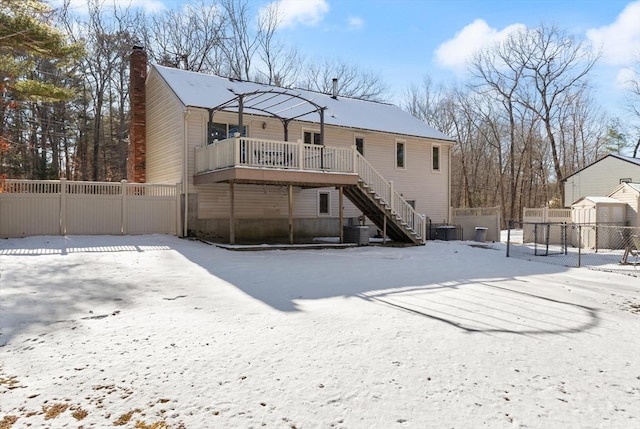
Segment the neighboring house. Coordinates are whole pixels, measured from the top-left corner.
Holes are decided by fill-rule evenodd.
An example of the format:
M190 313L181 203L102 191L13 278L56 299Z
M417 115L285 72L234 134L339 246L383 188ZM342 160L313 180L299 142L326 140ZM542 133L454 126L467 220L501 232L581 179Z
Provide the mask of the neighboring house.
M154 65L147 69L146 55L142 49L135 47L131 57L132 117L129 175L130 181L183 184L183 213L185 231L206 234L228 242L289 238L290 242L308 237L341 235L344 225L357 223L363 218L393 239L419 244L426 239L425 225L431 220L438 223L449 221L450 193L450 159L453 140L393 105L235 80Z
M626 209L625 220L628 226L639 227L640 225L640 183L622 183L607 195L607 196L627 204Z
M612 154L609 154L567 177L563 180L565 193L564 207L571 207L572 204L581 198L588 196L606 196L614 188L622 183L640 183L640 159L636 158Z

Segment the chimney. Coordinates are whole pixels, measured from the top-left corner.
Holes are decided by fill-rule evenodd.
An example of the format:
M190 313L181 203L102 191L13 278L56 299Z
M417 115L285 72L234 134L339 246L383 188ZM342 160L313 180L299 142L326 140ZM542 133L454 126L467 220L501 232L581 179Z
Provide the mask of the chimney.
M130 56L130 107L131 113L129 139L129 146L127 164L127 178L129 182L140 183L146 183L146 91L145 86L147 74L147 54L143 47L139 46L133 46Z
M333 85L332 92L332 96L330 96L334 99L337 99L338 93L338 80L337 78L333 78L332 81Z

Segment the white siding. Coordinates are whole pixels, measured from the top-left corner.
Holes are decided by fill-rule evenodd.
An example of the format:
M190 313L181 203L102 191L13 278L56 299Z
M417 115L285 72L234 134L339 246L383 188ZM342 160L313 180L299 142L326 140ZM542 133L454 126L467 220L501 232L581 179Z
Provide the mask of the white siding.
M564 203L565 207L569 207L580 198L590 196L605 196L620 184L620 179L631 179L631 182L640 183L640 165L611 156L606 157L568 178L564 185L565 187L565 199Z
M625 218L629 225L635 227L640 226L640 192L639 192L627 185L621 185L612 193L609 196L627 204Z
M354 136L363 137L365 141L365 158L388 180L392 180L396 189L408 200L416 200L416 210L427 215L435 222L449 220L449 161L450 147L448 142L433 142L423 138L403 137L392 134L325 126L325 144L329 146L350 147L354 145ZM147 86L147 113L148 162L147 169L148 181L174 183L182 181L182 160L184 156L183 142L185 137L183 107L166 85L152 71ZM198 219L227 219L229 215L229 186L225 184L193 186L193 177L195 166L195 148L205 146L208 115L207 109L189 108L187 122L188 193L198 195ZM248 218L262 217L277 218L288 218L288 203L286 187L236 185L236 216ZM248 136L279 140L285 139L283 125L278 119L252 115L245 115L242 122L249 127ZM317 218L318 189L296 189L294 191L294 217L299 218ZM290 142L302 139L304 130L319 131L319 124L295 122L290 123L288 132ZM402 138L406 143L406 168L402 170L395 169L395 138ZM212 120L219 123L238 124L237 113L217 112ZM440 171L434 173L431 168L432 143L440 144ZM331 217L338 218L338 191L333 188L323 188L331 193ZM361 213L344 197L344 218L357 217Z
M184 124L183 115L184 107L162 79L152 70L147 79L146 92L146 182L151 183L158 183L175 184L182 181L183 159Z

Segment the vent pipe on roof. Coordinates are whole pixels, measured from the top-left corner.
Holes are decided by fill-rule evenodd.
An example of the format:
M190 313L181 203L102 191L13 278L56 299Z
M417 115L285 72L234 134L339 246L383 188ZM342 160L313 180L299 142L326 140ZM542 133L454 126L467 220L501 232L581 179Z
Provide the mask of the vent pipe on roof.
M333 78L332 81L333 85L332 90L332 96L330 96L334 99L337 99L338 91L338 80L337 78Z

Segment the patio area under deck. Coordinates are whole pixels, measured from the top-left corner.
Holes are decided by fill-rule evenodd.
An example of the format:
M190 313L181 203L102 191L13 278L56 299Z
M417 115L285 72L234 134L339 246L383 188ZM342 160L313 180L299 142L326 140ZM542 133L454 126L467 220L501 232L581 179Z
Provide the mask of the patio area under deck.
M424 244L426 231L426 216L417 212L394 187L393 183L382 177L364 157L359 154L355 146L347 147L336 147L313 144L304 144L300 139L296 142L279 141L241 137L238 133L232 138L216 141L204 147L196 148L194 184L228 183L230 191L230 244L235 244L235 185L249 184L287 186L288 190L289 228L289 242L293 245L293 187L311 188L334 187L339 190L339 225L344 225L343 201L345 196L387 235L394 239L419 245ZM343 243L343 231L340 227L340 242Z
M235 244L235 184L244 184L288 186L289 238L290 245L294 243L293 230L293 187L313 188L324 187L335 187L339 190L340 206L339 222L341 226L344 218L343 211L344 186L357 186L359 179L355 166L356 159L355 148L338 148L304 144L300 141L296 142L289 142L247 138L236 135L236 137L216 142L205 147L197 148L195 156L196 170L193 180L195 185L215 183L230 183L230 244ZM343 233L340 227L340 242L343 243Z

